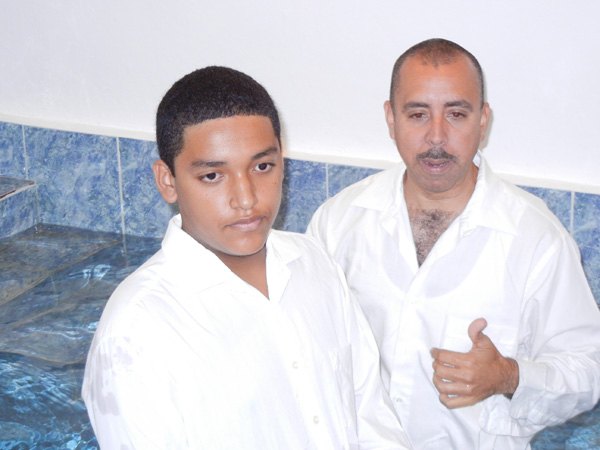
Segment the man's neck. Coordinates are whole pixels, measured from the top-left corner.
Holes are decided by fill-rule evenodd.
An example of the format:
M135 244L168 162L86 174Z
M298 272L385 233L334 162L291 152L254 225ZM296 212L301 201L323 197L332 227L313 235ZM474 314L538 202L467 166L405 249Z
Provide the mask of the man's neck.
M465 177L449 189L441 192L436 192L428 191L420 186L408 177L408 172L405 171L403 181L405 201L409 209L424 210L437 210L451 212L462 212L473 194L477 180L478 171L478 167L473 164L472 168Z
M454 220L465 208L475 188L478 170L475 165L474 170L459 185L445 192L429 192L421 189L408 178L405 171L404 186L404 191L418 263L421 266L439 238Z

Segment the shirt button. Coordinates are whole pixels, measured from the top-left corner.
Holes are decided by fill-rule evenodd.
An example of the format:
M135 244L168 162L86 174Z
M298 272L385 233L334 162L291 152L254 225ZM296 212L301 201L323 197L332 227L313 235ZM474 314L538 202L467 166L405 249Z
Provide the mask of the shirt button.
M393 400L397 403L401 403L403 402L402 398L398 397L397 397Z
M313 418L313 422L316 424L318 424L320 420L318 416L314 416Z
M298 369L299 365L297 361L294 361L292 364L293 369Z

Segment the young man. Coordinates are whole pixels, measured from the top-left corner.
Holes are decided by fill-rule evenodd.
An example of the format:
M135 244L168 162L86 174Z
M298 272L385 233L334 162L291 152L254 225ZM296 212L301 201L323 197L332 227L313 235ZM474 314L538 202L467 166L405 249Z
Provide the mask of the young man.
M357 304L349 295L342 272L310 238L270 229L280 206L283 170L278 113L268 93L253 79L237 71L221 67L209 67L193 72L175 83L162 100L157 113L157 142L161 159L153 165L157 187L166 201L178 203L180 214L171 220L161 250L119 286L106 306L89 353L82 392L95 431L102 449L359 449L407 449L407 441L381 385L375 341Z
M482 69L473 55L453 42L434 38L416 45L401 55L394 67L389 101L385 102L385 115L390 134L404 163L349 187L318 210L309 227L342 266L351 289L361 304L381 351L382 376L414 449L527 449L534 433L593 407L600 395L600 314L583 273L576 244L541 200L497 178L477 149L486 132L490 110L484 98Z

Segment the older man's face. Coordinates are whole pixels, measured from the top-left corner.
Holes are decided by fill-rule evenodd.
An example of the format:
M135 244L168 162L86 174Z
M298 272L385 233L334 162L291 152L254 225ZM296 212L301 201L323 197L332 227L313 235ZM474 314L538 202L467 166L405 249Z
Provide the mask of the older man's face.
M468 189L468 181L476 170L472 161L480 143L484 138L489 116L489 107L486 102L481 108L480 87L477 71L467 57L459 56L454 62L436 67L430 64L424 65L418 57L412 57L406 60L400 69L399 82L394 97L394 111L388 101L385 105L386 117L390 133L407 168L406 182L427 194L451 193L455 190Z

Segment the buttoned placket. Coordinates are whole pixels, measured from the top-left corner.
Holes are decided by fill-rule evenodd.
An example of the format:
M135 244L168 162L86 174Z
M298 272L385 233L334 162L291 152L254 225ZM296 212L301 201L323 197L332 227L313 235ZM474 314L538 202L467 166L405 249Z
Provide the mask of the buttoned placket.
M315 448L327 448L331 446L330 438L326 427L323 423L323 417L322 404L317 397L318 391L313 384L319 380L313 380L309 374L314 372L314 368L307 365L314 363L307 359L301 347L300 342L296 334L296 329L288 317L277 304L270 304L268 313L278 333L278 345L281 350L281 354L285 356L287 370L294 389L297 402L303 416L306 427L313 429L307 431L309 435L315 438Z
M419 352L427 352L431 349L424 349L420 337L422 333L421 324L419 317L419 310L427 300L423 298L420 293L424 291L426 283L431 282L428 278L428 267L434 264L441 258L455 248L462 234L469 233L473 230L467 230L460 215L450 226L434 246L421 267L418 268L414 274L401 306L400 317L393 367L390 393L393 401L397 403L402 403L408 400L414 389L415 380L422 375L407 376L407 373L413 373L420 367Z
M327 427L323 422L323 413L321 403L317 397L318 390L313 384L319 380L313 380L309 374L316 372L307 364L314 364L305 355L296 332L296 325L292 323L281 304L282 298L291 275L287 266L274 255L268 255L267 266L269 285L269 291L271 299L265 306L265 311L277 332L277 343L286 362L285 365L294 389L297 402L303 416L309 435L315 438L315 448L328 448L332 445Z

